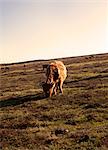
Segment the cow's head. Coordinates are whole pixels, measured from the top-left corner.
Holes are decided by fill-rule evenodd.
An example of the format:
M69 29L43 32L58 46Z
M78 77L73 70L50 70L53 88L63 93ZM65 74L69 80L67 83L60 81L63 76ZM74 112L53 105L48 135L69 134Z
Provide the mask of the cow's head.
M45 82L42 82L42 87L44 92L46 96L49 96L50 89L51 89L53 85L49 84Z
M56 65L52 64L47 67L47 72L46 73L47 79L46 83L52 85L53 85L58 78L59 76L58 69Z

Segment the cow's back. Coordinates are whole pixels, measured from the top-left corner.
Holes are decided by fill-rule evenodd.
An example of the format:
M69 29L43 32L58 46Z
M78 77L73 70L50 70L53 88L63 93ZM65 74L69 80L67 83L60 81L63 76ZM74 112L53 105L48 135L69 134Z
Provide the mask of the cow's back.
M59 61L55 61L55 63L58 69L59 77L60 78L64 81L66 79L67 75L67 71L65 65L64 66L63 62Z

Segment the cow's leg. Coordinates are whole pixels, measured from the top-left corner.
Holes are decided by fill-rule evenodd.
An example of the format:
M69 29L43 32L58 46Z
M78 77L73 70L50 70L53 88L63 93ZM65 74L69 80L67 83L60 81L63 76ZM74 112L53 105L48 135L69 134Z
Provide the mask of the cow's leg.
M50 98L52 96L55 86L55 84L50 88L49 92L50 90Z
M60 89L60 93L64 94L63 93L63 89L62 88L63 82L64 81L60 80L60 86L59 84Z
M54 93L56 96L57 92L57 88L58 84L56 84L54 88Z
M60 90L60 80L58 83L57 90L61 91Z

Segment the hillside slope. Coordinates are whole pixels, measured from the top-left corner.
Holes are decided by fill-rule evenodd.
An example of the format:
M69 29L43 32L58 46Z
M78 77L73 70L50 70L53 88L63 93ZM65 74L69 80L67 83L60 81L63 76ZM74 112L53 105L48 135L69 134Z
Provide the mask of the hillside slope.
M0 65L0 84L1 82L0 91L0 125L1 149L6 150L45 150L55 150L64 149L73 150L77 149L86 150L104 150L108 149L108 54L102 54L98 55L93 55L87 56L58 59L63 61L67 68L68 72L68 76L64 84L64 94L62 95L58 94L58 95L51 98L45 98L42 90L41 83L46 80L45 75L45 71L43 71L42 65L51 62L52 60L35 61L27 62L16 64L8 64Z

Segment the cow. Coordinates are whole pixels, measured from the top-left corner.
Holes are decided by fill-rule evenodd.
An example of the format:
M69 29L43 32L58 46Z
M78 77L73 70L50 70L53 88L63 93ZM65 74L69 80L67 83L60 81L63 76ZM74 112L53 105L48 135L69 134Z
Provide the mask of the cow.
M61 93L63 94L63 88L62 90L63 83L67 76L67 70L64 64L62 63L64 62L59 61L55 61L51 63L47 66L46 73L46 79L47 77L46 82L46 86L49 85L50 85L49 92L49 96L51 97L54 91L55 94L56 96L57 92L58 87L59 88Z

